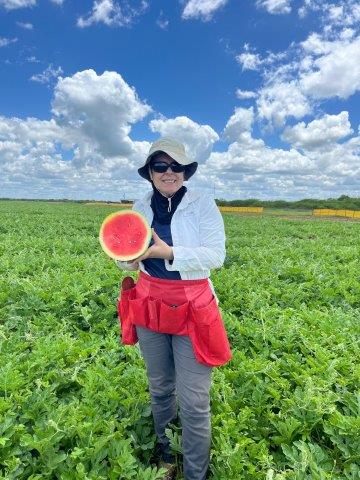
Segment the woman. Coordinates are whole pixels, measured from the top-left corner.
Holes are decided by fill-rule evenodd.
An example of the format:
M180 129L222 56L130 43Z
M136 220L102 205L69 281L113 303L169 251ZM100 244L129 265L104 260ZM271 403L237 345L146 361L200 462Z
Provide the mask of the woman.
M126 344L134 344L138 339L141 352L146 363L155 429L161 450L162 466L167 469L166 479L172 479L176 467L164 429L177 418L176 396L178 401L182 428L183 467L185 480L205 480L208 467L211 435L209 394L212 367L226 363L231 357L229 345L217 304L217 299L209 277L211 268L222 267L225 255L225 238L223 221L214 200L187 188L182 184L196 172L197 163L188 159L183 145L174 138L165 137L153 143L145 163L137 172L151 183L153 189L141 200L134 203L133 209L144 215L153 228L153 239L147 251L132 263L117 262L121 268L131 270L141 269L136 286L127 290L123 287L119 310L122 327L122 341Z

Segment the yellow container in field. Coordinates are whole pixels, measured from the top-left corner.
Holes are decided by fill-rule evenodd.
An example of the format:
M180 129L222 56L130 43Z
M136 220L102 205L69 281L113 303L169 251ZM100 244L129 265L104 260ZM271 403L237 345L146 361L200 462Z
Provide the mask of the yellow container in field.
M263 207L246 207L228 206L219 206L219 210L222 212L228 212L247 213L255 213L259 214L263 212Z
M316 216L335 216L353 218L360 218L360 211L349 210L323 209L314 209L313 211L313 215Z
M345 216L348 217L353 218L354 214L354 211L352 210L345 210Z

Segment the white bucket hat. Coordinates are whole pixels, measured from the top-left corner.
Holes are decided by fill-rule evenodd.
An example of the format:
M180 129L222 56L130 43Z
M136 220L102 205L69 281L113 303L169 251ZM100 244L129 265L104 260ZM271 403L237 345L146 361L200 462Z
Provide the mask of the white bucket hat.
M138 169L138 174L149 181L151 181L149 174L149 170L148 165L152 157L158 153L163 152L167 154L174 160L178 163L187 167L184 173L184 180L188 180L195 172L197 168L198 164L187 157L184 145L176 139L172 137L162 137L153 143L150 148L146 161L144 166Z

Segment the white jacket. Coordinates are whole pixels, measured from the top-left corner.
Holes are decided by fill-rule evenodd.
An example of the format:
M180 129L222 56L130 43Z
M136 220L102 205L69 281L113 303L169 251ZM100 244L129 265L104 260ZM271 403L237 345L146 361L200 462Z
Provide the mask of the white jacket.
M169 271L179 271L182 280L188 280L209 278L211 268L218 268L222 266L225 258L225 235L223 219L214 200L201 193L188 189L173 215L170 226L173 243L173 252L174 258L172 264L165 260L165 268ZM149 191L142 199L135 202L133 206L134 210L144 215L150 226L153 219L153 214L150 204L153 191ZM118 266L125 270L136 270L133 263L117 261ZM141 261L139 265L141 271L147 273ZM212 287L211 281L209 280L210 286Z

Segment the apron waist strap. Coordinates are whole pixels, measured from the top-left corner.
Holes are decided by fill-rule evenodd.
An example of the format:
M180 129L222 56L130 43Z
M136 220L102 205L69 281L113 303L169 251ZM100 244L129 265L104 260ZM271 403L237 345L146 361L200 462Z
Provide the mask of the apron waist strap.
M191 280L166 279L159 278L155 277L153 277L141 271L140 271L139 275L139 279L147 281L152 283L171 287L172 286L188 286L206 284L208 283L208 278Z

